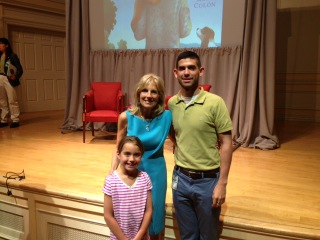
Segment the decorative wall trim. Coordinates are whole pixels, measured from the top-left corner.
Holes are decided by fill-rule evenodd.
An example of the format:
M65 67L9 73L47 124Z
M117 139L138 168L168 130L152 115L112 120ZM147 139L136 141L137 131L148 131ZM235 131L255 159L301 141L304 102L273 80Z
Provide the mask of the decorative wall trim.
M23 0L17 0L13 1L0 1L0 5L2 5L5 7L19 8L24 9L30 11L36 11L48 13L53 14L61 15L65 16L65 1L60 0L50 0L52 1L44 0L33 1Z
M310 121L316 122L320 122L320 73L288 73L284 74L276 74L276 87L275 110L275 119L278 120Z

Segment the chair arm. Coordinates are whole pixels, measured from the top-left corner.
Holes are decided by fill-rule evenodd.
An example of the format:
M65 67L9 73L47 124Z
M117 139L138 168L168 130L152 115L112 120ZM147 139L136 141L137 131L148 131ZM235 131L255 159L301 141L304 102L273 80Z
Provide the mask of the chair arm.
M85 113L90 112L94 110L94 97L93 92L94 91L90 90L83 96L83 112Z
M117 108L117 112L120 113L123 111L124 107L124 95L120 89L118 92L117 98L118 100Z

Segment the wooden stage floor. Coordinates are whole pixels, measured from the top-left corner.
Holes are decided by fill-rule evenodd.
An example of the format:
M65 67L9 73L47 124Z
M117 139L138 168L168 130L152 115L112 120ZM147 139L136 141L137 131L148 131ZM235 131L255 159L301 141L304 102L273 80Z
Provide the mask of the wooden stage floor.
M298 122L288 122L277 123L278 135L281 145L279 149L267 151L239 147L234 153L227 191L227 202L223 205L221 219L230 226L241 227L250 231L265 231L271 233L284 233L300 239L320 239L320 150L320 123ZM22 114L20 128L13 129L7 128L0 128L0 150L1 154L0 167L0 184L5 182L3 176L8 172L18 172L25 171L26 178L20 182L9 182L11 186L26 189L98 202L103 202L103 195L101 191L106 174L109 170L111 159L111 154L115 146L115 133L103 132L96 132L96 137L92 138L91 133L87 131L87 143L82 143L82 131L62 133L60 128L64 118L64 111L48 111L50 112L26 113ZM167 163L168 176L167 205L172 206L171 182L172 170L174 165L170 140L165 144L165 155Z

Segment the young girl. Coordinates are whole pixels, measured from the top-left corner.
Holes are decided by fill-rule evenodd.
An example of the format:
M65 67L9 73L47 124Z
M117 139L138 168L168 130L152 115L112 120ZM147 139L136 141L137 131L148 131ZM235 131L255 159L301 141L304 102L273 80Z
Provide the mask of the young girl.
M104 196L104 217L107 224L111 231L110 239L117 239L134 240L149 239L148 228L151 221L152 211L152 203L151 190L152 186L151 181L147 173L138 170L137 168L139 165L144 151L142 143L137 137L131 136L126 136L119 142L117 152L117 157L120 163L118 169L106 177L105 184L103 188Z

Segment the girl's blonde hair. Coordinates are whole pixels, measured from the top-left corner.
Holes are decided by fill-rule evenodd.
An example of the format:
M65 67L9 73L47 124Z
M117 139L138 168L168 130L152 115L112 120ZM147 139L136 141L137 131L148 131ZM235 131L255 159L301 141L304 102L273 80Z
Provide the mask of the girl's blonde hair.
M129 110L132 114L140 116L141 115L140 102L140 94L146 86L151 85L149 84L154 83L156 86L159 96L158 102L156 107L154 111L154 116L152 117L155 117L161 114L164 110L165 101L164 82L162 78L155 74L151 73L144 75L137 84L136 87L134 97L134 102L129 109Z

